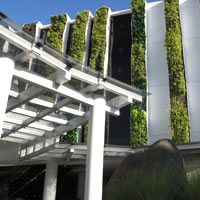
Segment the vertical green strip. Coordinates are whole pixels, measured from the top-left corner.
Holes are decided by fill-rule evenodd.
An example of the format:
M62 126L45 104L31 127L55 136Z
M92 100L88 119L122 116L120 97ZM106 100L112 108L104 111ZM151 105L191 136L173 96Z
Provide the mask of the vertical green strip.
M47 35L47 42L58 50L61 51L62 51L63 39L63 35L65 27L67 20L67 16L64 14L59 15L51 16L51 22L50 29Z
M47 34L47 42L52 46L56 48L57 50L62 51L63 38L62 40L62 38L65 26L67 19L66 15L64 14L61 15L51 16L51 23L50 28ZM47 77L51 74L55 72L56 70L48 65L44 66L40 69L41 76L42 75L46 77ZM56 98L56 97L55 93L49 92L48 91L47 95L55 100Z
M24 24L23 27L24 30L27 30L35 36L36 31L36 27L37 21L36 23Z
M70 50L71 54L71 55L73 58L81 63L83 63L84 58L85 54L86 46L85 40L86 42L86 35L85 35L88 22L89 12L88 10L82 12L77 14L76 19L74 26L74 30L72 36L72 46ZM84 136L84 143L87 143L88 128L88 124L85 124L82 128ZM76 80L72 80L72 84L77 86L74 87L78 89L80 90L81 85L80 81Z
M85 34L88 22L89 12L88 10L82 12L77 14L76 19L74 26L74 30L72 36L72 47L70 51L71 52L71 56L76 60L82 63L84 58L86 47L86 45L85 40L86 42Z
M51 22L50 29L47 35L47 41L50 45L54 47L58 50L62 52L63 48L63 35L67 20L67 16L64 14L59 15L51 16ZM70 131L69 131L66 136L63 136L63 141L66 142L73 143L77 142L77 129L75 129ZM54 69L52 68L47 67L47 75L48 75L54 72ZM65 115L68 117L68 114Z
M170 89L171 107L170 114L172 138L177 143L189 142L190 129L189 128L189 120L187 108L186 88L185 77L184 63L183 58L182 41L182 37L180 24L179 7L179 0L165 0L165 7L166 27L165 44L167 52L167 58L169 73L169 83Z
M132 0L131 2L132 16L132 55L131 59L132 79L132 86L135 87L145 90L146 90L147 81L146 80L145 54L146 43L145 26L145 1L143 0ZM131 107L130 125L131 137L131 145L138 146L147 144L147 140L146 107L146 99L141 103L133 103Z
M106 29L108 17L108 12L109 8L104 6L103 6L96 11L94 18L92 33L91 42L91 52L90 63L90 67L97 70L101 72L104 72L104 62L106 47Z

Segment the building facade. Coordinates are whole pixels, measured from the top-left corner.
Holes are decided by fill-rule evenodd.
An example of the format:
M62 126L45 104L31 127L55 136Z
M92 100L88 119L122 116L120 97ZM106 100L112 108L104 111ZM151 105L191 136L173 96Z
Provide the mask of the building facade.
M129 85L143 90L144 97L143 102L136 102L128 105L123 95L119 97L119 102L125 102L119 105L120 117L115 117L112 111L106 114L105 129L104 183L106 183L113 171L120 163L126 154L137 152L137 145L142 150L160 139L166 138L174 140L178 147L183 153L187 167L197 170L199 157L200 127L199 120L200 115L199 96L200 81L198 77L200 73L198 52L200 47L200 0L158 1L151 3L132 0L130 9L114 12L109 8L104 6L98 9L93 14L89 11L84 11L77 14L76 19L72 19L66 14L51 16L51 24L45 25L39 22L24 25L23 29L31 33L35 38L35 46L42 49L49 45L60 51L65 55L69 55L80 64L99 71L105 80L110 77ZM43 198L47 200L48 189L48 182L45 178L45 164L50 160L54 160L46 167L53 166L55 177L58 172L57 194L56 199L84 199L83 195L85 175L85 163L87 152L88 125L86 120L74 129L70 131L52 147L48 146L34 152L37 145L33 146L33 141L23 144L15 141L25 140L20 134L16 134L14 142L5 137L0 143L0 161L2 172L8 173L11 178L2 182L2 194L6 194L4 200L10 195L13 199L19 198L26 199L42 199L43 185L46 180ZM42 61L32 57L26 67L32 71L45 77L55 73L54 68L43 65ZM45 93L45 105L39 104L45 108L50 104L58 103L65 99L63 95L51 93ZM87 88L87 84L72 78L66 85L76 91ZM30 86L14 79L12 87L16 86L19 94ZM104 96L107 102L117 95L100 89L97 91ZM88 107L83 103L78 105L80 114L88 111ZM9 122L6 117L3 127L3 131L8 131ZM33 108L39 105L33 101L27 105ZM76 69L78 65L67 63L68 67ZM31 189L34 185L37 189L34 197ZM56 114L65 115L66 111L57 111ZM54 161L61 167L56 169ZM62 146L73 142L72 146ZM70 109L74 109L77 105L73 105ZM66 119L72 117L66 114ZM55 128L49 123L50 128ZM6 169L8 165L13 167ZM14 97L13 92L10 97Z

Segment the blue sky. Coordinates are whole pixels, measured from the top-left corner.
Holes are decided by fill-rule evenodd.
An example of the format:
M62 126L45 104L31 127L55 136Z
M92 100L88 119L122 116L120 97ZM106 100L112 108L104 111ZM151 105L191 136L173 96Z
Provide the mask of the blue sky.
M66 13L73 19L75 18L77 12L80 12L87 9L94 13L96 9L104 5L108 6L110 7L112 11L116 11L130 8L130 1L132 0L1 0L1 11L18 23L18 24L23 25L23 24L33 22L40 21L44 24L49 24L50 22L50 16L53 15L59 14ZM148 2L154 1L156 0L148 0Z

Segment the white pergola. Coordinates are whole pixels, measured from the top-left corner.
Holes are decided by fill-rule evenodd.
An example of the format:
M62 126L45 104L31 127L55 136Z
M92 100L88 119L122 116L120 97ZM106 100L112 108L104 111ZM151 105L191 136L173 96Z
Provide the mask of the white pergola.
M119 117L121 108L135 101L142 101L143 92L110 77L106 77L101 73L79 63L68 56L63 54L37 38L22 30L22 28L7 17L2 13L0 13L0 84L1 94L0 103L1 107L0 114L0 130L1 140L20 144L19 161L24 162L32 160L46 160L47 162L43 200L51 200L55 199L56 190L57 170L58 164L56 160L58 156L77 159L87 155L86 160L86 174L84 200L102 200L102 186L103 168L104 148L105 114L106 112ZM89 122L88 140L87 149L78 144L71 148L72 144L60 144L60 136L78 127ZM39 68L43 68L47 67L54 69L55 72L46 77L39 74L32 70L32 66ZM81 81L81 89L75 89L71 83L71 79ZM56 98L52 102L47 92L51 92ZM102 96L98 91L103 90ZM23 85L20 89L20 84ZM81 153L84 151L88 153Z

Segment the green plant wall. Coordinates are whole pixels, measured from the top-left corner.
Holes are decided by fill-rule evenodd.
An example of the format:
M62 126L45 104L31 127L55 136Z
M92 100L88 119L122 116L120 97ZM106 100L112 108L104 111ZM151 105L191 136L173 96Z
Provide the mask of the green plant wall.
M74 129L70 131L66 134L68 135L63 135L63 142L74 143L75 143L79 140L78 139L77 129Z
M169 73L170 96L171 100L171 107L170 111L171 127L172 136L173 140L177 143L189 142L190 133L189 124L189 120L187 107L185 76L182 45L182 39L180 23L179 8L179 0L165 0L165 7L166 27L165 44L167 52L167 58Z
M73 58L83 64L84 58L86 47L86 42L85 44L86 39L86 35L85 35L88 22L89 12L90 11L86 10L77 14L75 23L73 29L74 29L72 35L72 46L70 50L70 54ZM84 143L87 143L88 128L88 124L85 124L82 128L84 136ZM76 88L80 90L81 85L80 81L75 80L70 84L76 85L75 89Z
M86 41L85 43L86 38L85 33L86 35L87 22L88 24L89 11L87 10L84 11L77 14L75 23L73 26L72 36L71 47L69 53L73 58L83 64L84 58L86 47ZM81 81L72 78L69 83L73 88L79 91L80 91L81 87Z
M23 29L27 30L35 36L36 30L36 24L38 23L31 23L29 24L25 24L23 25Z
M66 22L67 22L67 18L65 14L63 14L59 15L51 16L51 23L50 28L47 34L47 42L52 46L56 48L57 50L62 51L63 38L63 34ZM41 75L48 77L48 76L56 71L55 69L47 65L42 67L40 71ZM55 100L56 98L56 97L55 93L49 92L46 95L50 97Z
M91 52L90 63L90 67L97 70L101 72L104 72L104 62L106 47L106 29L108 17L108 14L109 8L105 6L103 6L96 11L94 18L92 33L91 42Z
M47 34L47 42L58 50L61 51L62 51L63 39L63 35L65 27L67 20L67 16L64 14L59 15L51 16L51 23L49 32Z
M146 84L147 86L146 78L145 55L146 42L145 27L145 1L143 0L132 0L131 2L132 16L132 54L131 58L132 82L132 86L141 89L146 90ZM147 136L146 113L146 99L144 99L144 103L133 103L131 107L130 123L131 139L131 145L135 146L146 145L147 143Z
M50 45L54 47L58 50L62 52L63 42L63 35L64 31L67 21L67 16L64 14L59 15L51 16L51 23L49 31L47 34L47 41ZM66 136L62 136L64 137L63 139L64 141L72 143L77 142L77 129L76 129L69 131ZM52 68L47 67L46 70L46 74L47 76L52 73L56 71Z
M84 58L86 47L85 39L86 40L85 34L87 26L89 14L89 11L87 10L77 14L76 19L75 25L74 26L74 30L72 36L72 47L70 51L71 51L71 56L76 60L82 63Z

